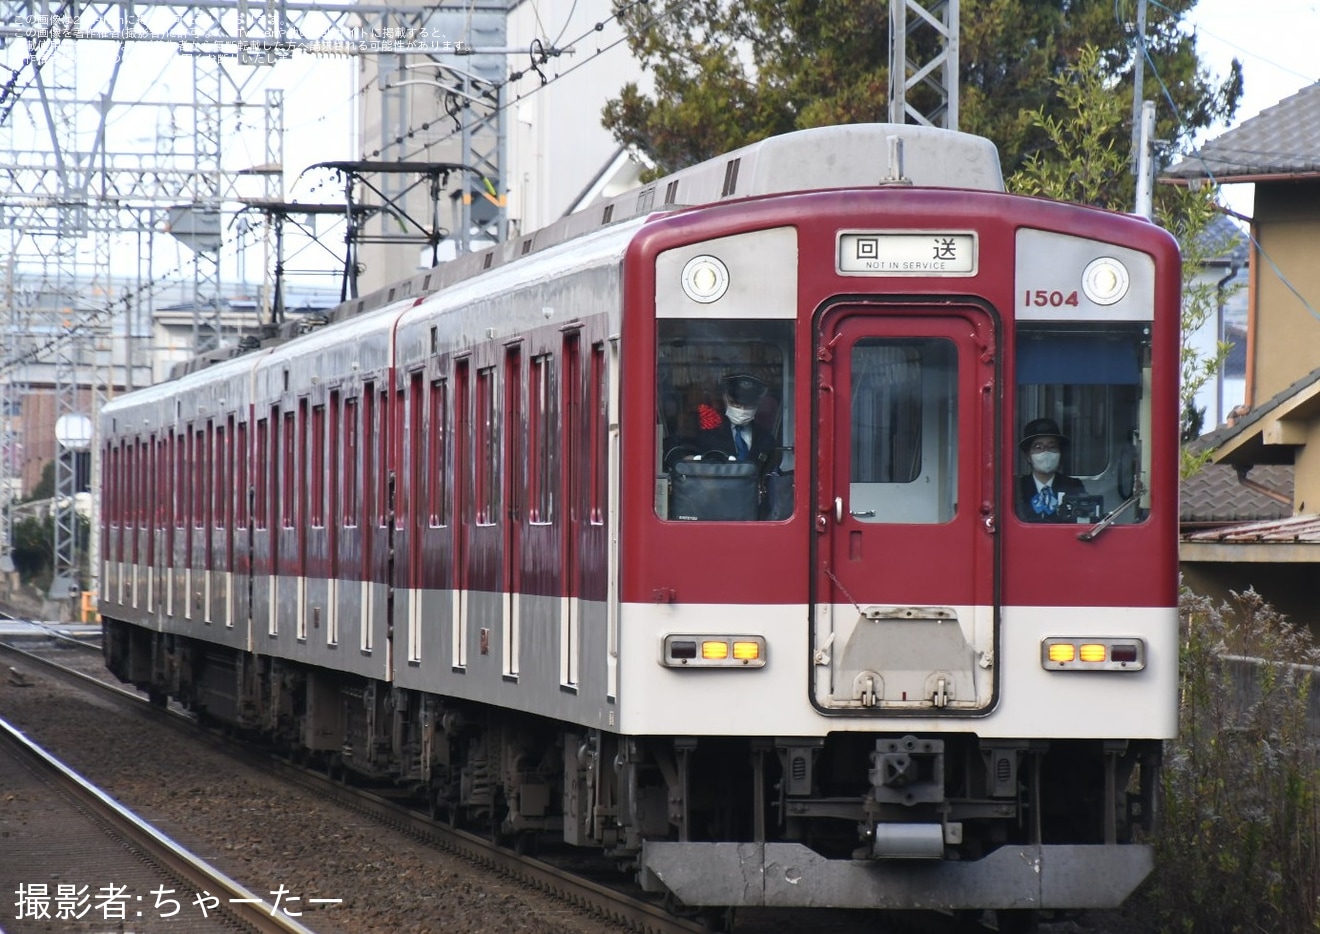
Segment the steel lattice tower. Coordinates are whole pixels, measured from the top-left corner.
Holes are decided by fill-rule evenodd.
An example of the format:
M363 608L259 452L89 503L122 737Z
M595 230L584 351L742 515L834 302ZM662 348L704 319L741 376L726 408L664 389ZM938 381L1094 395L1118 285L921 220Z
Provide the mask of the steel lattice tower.
M959 118L959 0L935 0L931 2L916 0L890 0L889 119L892 123L914 123L957 130ZM912 41L924 25L934 34L934 51L923 59L914 55L921 42ZM923 111L908 100L908 92L923 86L935 93L932 103Z

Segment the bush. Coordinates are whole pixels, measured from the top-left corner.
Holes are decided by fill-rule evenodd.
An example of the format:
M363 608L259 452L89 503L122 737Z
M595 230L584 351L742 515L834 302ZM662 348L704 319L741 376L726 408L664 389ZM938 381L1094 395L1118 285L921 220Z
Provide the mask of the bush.
M23 583L35 585L44 591L49 588L52 575L53 561L53 522L49 515L41 518L27 517L15 523L12 528L12 559Z
M1180 738L1166 747L1155 872L1124 909L1133 930L1211 932L1299 932L1320 930L1320 757L1308 718L1317 653L1311 633L1290 623L1250 590L1221 603L1185 591L1181 603Z

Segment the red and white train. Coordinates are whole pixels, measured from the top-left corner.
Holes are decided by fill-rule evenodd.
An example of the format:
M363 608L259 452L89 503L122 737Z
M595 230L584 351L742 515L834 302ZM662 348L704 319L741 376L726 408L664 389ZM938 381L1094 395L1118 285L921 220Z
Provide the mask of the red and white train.
M1149 827L1163 741L1176 734L1176 555L1180 259L1170 235L1139 218L1004 193L996 150L980 138L917 126L855 125L810 130L766 140L339 308L326 326L204 367L106 404L101 415L103 614L107 665L121 678L352 773L413 788L439 812L510 835L547 835L605 852L683 906L834 906L999 911L1001 928L1031 920L1035 910L1117 906L1152 869ZM1042 521L1021 501L1026 423L1048 418L1075 485ZM752 426L773 452L753 463L703 451L702 432L728 431L727 378L754 387Z

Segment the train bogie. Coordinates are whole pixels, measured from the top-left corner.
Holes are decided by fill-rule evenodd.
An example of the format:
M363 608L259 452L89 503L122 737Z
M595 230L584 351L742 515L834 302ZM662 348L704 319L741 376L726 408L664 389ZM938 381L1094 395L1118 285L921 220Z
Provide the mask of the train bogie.
M352 777L406 788L436 815L518 842L545 836L604 851L645 885L689 906L784 905L1012 910L1117 905L1150 869L1149 826L1162 742L1175 731L1178 258L1170 237L1142 220L1004 194L987 143L923 127L832 127L767 141L344 307L326 327L110 403L103 414L106 661L121 676Z

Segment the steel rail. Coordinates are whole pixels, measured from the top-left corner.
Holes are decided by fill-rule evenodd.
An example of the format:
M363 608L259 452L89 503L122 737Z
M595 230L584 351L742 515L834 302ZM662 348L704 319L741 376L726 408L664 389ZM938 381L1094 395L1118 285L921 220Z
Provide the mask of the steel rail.
M315 770L292 763L278 755L258 753L215 732L201 728L194 717L182 711L156 707L142 695L61 665L58 660L34 654L10 643L0 642L0 657L9 657L33 664L65 682L132 706L140 715L153 716L192 737L203 740L231 755L356 813L458 857L645 934L692 934L709 931L709 927L675 916L659 904L621 892L431 818L380 795L335 780Z
M209 892L220 900L214 911L225 914L259 934L315 934L312 931L202 860L131 812L31 740L14 725L0 717L0 740L30 765L55 788L86 809L115 834L120 835L166 871L199 891Z

